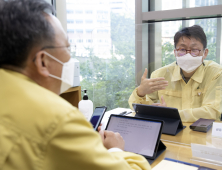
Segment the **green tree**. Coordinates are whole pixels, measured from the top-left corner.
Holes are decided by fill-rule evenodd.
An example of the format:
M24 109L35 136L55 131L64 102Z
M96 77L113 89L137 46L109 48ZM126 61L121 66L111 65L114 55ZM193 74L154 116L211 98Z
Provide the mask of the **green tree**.
M111 13L111 35L112 43L115 47L115 51L113 50L110 51L112 57L108 59L102 59L95 55L92 48L85 47L85 49L89 51L89 57L83 61L80 62L80 73L82 76L81 87L88 90L89 99L93 101L94 107L101 106L108 106L108 110L113 109L117 107L122 107L129 108L128 101L129 97L135 87L135 31L134 20L117 14ZM75 57L80 60L81 60L81 57Z
M176 59L174 53L174 46L173 44L169 42L165 42L162 47L162 66L168 65L169 64L175 61L176 61Z

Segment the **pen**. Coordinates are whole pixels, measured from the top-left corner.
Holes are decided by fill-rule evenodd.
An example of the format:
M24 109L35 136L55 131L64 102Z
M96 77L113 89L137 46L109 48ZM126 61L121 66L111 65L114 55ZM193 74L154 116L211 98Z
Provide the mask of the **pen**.
M122 115L124 115L125 116L133 112L130 112L132 111L128 112Z
M128 111L125 111L121 113L118 115L123 115Z

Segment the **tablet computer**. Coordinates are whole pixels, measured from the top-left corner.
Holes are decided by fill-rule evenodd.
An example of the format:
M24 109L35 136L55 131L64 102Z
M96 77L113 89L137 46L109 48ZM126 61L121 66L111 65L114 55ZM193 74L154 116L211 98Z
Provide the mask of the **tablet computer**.
M132 103L133 107L136 113L135 117L142 117L151 119L155 119L164 121L163 134L174 135L178 134L179 132L183 130L186 126L183 126L179 113L177 108L165 107L159 106L155 106L142 104L138 104Z
M146 158L152 160L156 158L158 154L160 141L161 143L161 149L163 144L160 140L161 135L162 133L163 121L144 118L130 117L118 115L111 115L109 120L107 124L106 130L107 130L120 133L120 134L123 138L125 142L125 148L124 150L142 155ZM165 146L163 152L166 148Z

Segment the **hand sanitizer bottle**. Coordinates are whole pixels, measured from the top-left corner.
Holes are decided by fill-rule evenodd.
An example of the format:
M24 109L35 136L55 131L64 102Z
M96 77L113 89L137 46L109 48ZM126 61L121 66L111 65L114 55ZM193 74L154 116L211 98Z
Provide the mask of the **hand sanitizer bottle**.
M87 90L85 89L83 90L85 94L84 93L83 99L84 100L82 100L78 103L78 107L80 111L81 112L82 112L84 116L85 116L88 121L89 121L93 113L93 104L91 100L88 100Z

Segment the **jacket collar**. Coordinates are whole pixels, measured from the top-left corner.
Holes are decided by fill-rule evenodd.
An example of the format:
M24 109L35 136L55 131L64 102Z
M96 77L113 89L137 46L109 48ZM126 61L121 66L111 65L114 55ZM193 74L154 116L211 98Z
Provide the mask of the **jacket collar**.
M21 73L11 70L3 68L0 68L0 72L3 71L5 73L10 74L21 79L23 79L34 83L37 84L36 82L27 76Z
M197 82L200 83L202 82L204 76L204 72L205 64L203 64L205 63L201 64L195 72L191 78L192 79ZM175 66L171 80L172 81L178 81L182 79L182 77L180 72L180 68L175 62Z
M192 79L197 82L200 83L202 82L204 75L205 70L204 69L205 67L202 63L202 65L198 67L198 68L195 72L191 78Z
M180 68L176 63L175 61L175 65L173 73L171 80L172 81L178 81L182 79L182 77L180 73Z

